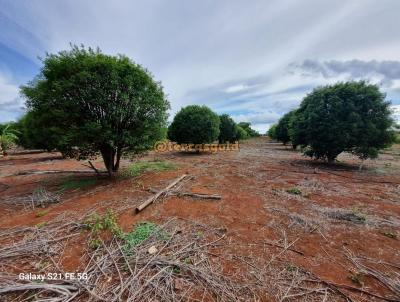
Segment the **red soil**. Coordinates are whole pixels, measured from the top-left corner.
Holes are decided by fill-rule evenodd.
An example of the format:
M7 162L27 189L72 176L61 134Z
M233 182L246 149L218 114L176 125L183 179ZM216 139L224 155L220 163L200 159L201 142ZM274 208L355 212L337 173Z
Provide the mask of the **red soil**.
M341 164L328 167L304 158L300 153L261 138L244 143L239 152L228 152L196 154L170 153L147 155L144 159L161 158L175 163L180 166L177 170L165 172L148 172L136 178L111 180L103 179L88 187L63 192L60 203L33 210L12 204L13 198L30 194L38 185L55 192L68 177L75 179L84 176L48 175L28 175L10 176L20 171L35 170L59 170L86 169L78 161L62 159L55 153L12 155L0 161L0 230L18 226L32 226L65 215L65 220L79 219L91 211L103 212L109 208L117 210L123 205L126 209L118 213L118 222L125 231L130 230L135 223L144 220L162 222L173 216L179 217L226 229L231 241L232 249L250 257L260 257L268 262L272 253L279 252L279 248L271 248L266 252L261 250L259 243L281 239L285 236L289 242L297 240L293 247L298 253L288 251L283 260L313 273L321 279L351 286L357 286L348 278L354 269L344 255L344 247L359 255L394 263L400 263L400 242L398 238L390 238L384 234L389 232L400 237L400 173L399 148L394 148L390 154L383 154L378 160L366 162L362 172L358 171L358 160L348 155L340 157ZM195 177L185 185L185 190L197 193L219 194L223 197L221 201L208 201L177 197L169 197L150 206L138 214L134 214L134 208L152 194L147 189L160 189L185 172ZM86 248L86 234L71 238L61 258L61 265L65 271L79 270L80 259ZM366 218L364 223L355 223L331 218L326 214L339 209ZM364 284L376 293L387 295L386 289L367 278ZM286 190L293 187L300 188L301 195L290 194ZM351 293L356 301L364 299L356 293ZM101 169L102 164L100 159L94 163ZM38 211L48 211L39 218Z

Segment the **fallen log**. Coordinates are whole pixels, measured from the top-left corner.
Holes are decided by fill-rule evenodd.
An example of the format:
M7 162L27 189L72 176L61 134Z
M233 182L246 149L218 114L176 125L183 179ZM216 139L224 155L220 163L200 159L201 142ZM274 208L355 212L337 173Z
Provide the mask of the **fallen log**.
M161 196L166 194L167 193L175 186L185 178L189 175L185 174L184 174L170 184L165 188L157 193L153 196L148 199L136 208L135 211L137 213L141 211L149 205L155 201Z

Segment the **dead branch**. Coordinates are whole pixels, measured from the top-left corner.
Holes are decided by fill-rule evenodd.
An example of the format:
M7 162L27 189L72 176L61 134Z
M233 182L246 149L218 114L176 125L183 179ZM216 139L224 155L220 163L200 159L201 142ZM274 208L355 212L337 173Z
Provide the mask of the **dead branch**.
M166 195L169 191L181 181L189 175L185 174L184 174L167 186L167 187L160 191L156 194L148 199L136 208L135 211L137 213L141 211L149 205L151 204L159 198Z
M393 293L398 301L400 298L400 279L391 278L387 272L384 273L373 267L362 262L362 258L360 258L353 254L350 250L345 248L345 254L348 260L356 267L358 271L364 274L372 277ZM371 262L371 260L363 258L366 260ZM379 261L373 261L377 264ZM391 301L389 298L387 301Z
M178 196L185 196L197 198L202 199L210 199L219 200L223 198L220 195L216 194L203 194L199 193L183 192L175 192L177 193L172 193Z

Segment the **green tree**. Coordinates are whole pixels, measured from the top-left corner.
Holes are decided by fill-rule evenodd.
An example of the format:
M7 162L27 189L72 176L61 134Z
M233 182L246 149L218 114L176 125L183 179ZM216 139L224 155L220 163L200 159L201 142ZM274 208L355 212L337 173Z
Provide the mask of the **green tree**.
M163 92L161 84L154 81L151 74L144 68L123 55L111 56L103 54L100 50L86 49L82 47L73 46L71 50L47 55L43 61L44 65L39 75L31 82L21 89L27 100L26 104L29 109L34 120L30 120L35 126L36 131L40 132L48 142L48 147L55 147L64 154L79 159L83 159L101 153L106 168L110 176L118 170L121 156L125 152L139 152L152 147L154 143L162 134L162 127L166 125L167 113L169 104Z
M247 139L249 136L247 132L241 127L238 125L236 125L236 134L235 141L239 141L245 139Z
M220 122L218 115L209 108L205 106L191 105L180 110L175 116L168 130L168 135L169 139L178 143L191 143L195 144L212 143L218 138L220 132L219 128Z
M291 137L294 144L301 145L306 155L331 162L342 152L350 152L364 159L377 157L379 150L388 146L394 141L394 133L390 128L393 122L390 115L389 102L385 102L385 94L379 91L378 86L362 82L347 82L318 88L304 98L292 121Z
M276 132L277 124L275 124L271 126L267 132L267 134L270 138L275 140L276 138L277 140L276 136Z
M26 149L44 149L50 151L57 149L59 139L63 137L61 129L49 126L54 122L51 119L51 115L45 114L35 110L29 111L23 116L15 123L15 128L19 131L18 138L18 144Z
M275 129L275 135L277 140L281 142L285 145L289 142L291 141L290 134L290 126L293 118L296 112L297 111L293 110L284 115L278 122Z
M238 125L247 132L248 136L251 137L257 137L261 135L255 130L251 128L251 123L245 122L240 122Z
M220 131L218 139L219 143L232 142L232 143L236 141L237 133L237 129L236 124L230 116L226 114L224 114L219 116L220 121L220 125L219 127Z
M17 135L18 131L12 128L12 125L13 124L10 123L6 124L0 125L0 152L2 152L2 155L5 156L7 155L7 150L14 144L18 141L18 137Z

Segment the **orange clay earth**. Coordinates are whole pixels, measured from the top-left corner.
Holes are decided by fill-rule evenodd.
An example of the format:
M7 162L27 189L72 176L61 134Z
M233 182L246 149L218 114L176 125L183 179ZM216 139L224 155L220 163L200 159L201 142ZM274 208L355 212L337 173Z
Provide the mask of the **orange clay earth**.
M393 301L397 299L394 293L375 278L361 272L345 255L349 251L355 255L387 263L375 267L384 273L397 272L397 288L399 288L400 242L400 145L395 146L383 152L377 160L367 160L359 172L360 160L348 154L341 155L337 164L330 166L303 157L300 152L263 138L246 140L240 146L240 151L209 153L181 153L177 152L159 153L150 152L138 160L142 161L165 160L175 164L177 168L173 170L143 173L137 177L96 178L96 174L38 174L16 175L20 172L48 170L88 170L84 163L69 159L63 159L59 153L15 153L0 159L0 232L23 227L35 227L45 230L47 222L58 221L59 225L73 221L80 221L90 212L104 213L110 208L117 214L118 225L126 232L131 231L136 222L147 221L161 224L173 217L177 217L226 230L226 238L229 242L229 253L236 253L267 264L274 256L277 263L296 268L309 273L326 282L342 285L341 290L355 301L380 301L382 297ZM85 251L89 250L86 231L76 236L66 238L58 259L60 269L67 272L82 272ZM222 196L222 200L201 200L189 197L172 195L157 201L138 214L134 212L135 207L183 174L194 176L184 184L183 191L204 194L217 194ZM35 258L15 258L0 264L0 272L18 273L35 271ZM61 199L58 203L32 208L29 198L39 188L58 193ZM11 235L0 237L0 250L18 239ZM261 300L269 301L279 300L273 291L256 296ZM335 293L326 301L345 301L342 295ZM231 263L226 263L224 269L227 274L236 269ZM103 169L103 162L99 159L92 161L98 169ZM307 300L305 296L292 297L288 294L287 300ZM122 164L122 169L131 164L131 160L125 159ZM67 186L71 183L84 182L84 186ZM228 252L214 247L214 253ZM110 240L110 234L104 234L104 240ZM265 241L276 245L265 245ZM373 293L369 295L362 291Z

